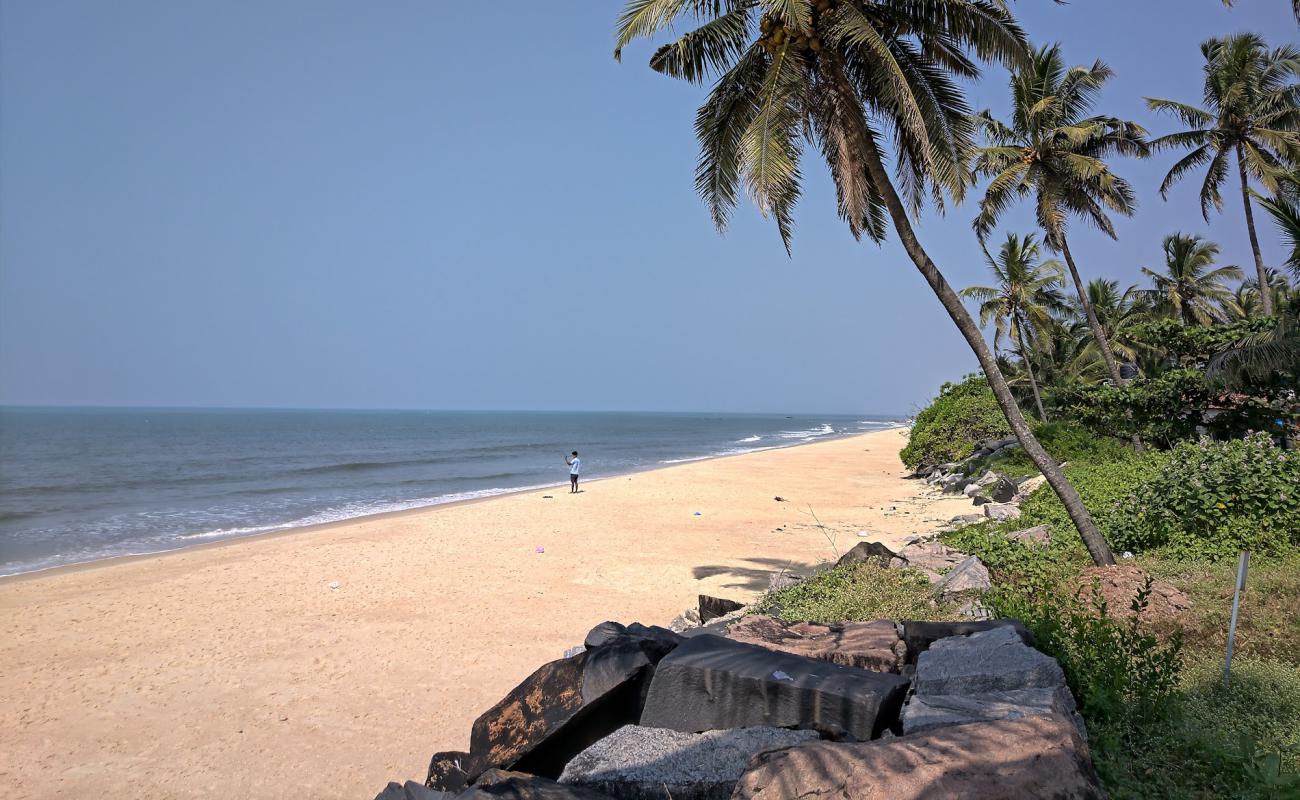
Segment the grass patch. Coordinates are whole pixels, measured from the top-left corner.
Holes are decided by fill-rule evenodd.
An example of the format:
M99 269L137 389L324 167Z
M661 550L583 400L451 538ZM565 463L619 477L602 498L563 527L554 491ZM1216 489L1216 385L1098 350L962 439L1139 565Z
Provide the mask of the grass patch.
M1294 551L1287 556L1269 561L1252 558L1241 603L1235 649L1244 658L1270 659L1300 668L1300 554ZM1169 558L1156 553L1139 556L1136 563L1155 577L1167 581L1189 595L1194 605L1181 621L1189 652L1220 657L1224 654L1236 576L1236 561L1215 563Z
M757 605L757 611L788 621L823 622L862 621L880 619L957 619L957 605L941 604L935 599L931 584L923 574L909 569L886 569L872 561L830 569L784 589L767 594Z
M1106 726L1090 727L1095 764L1114 800L1153 800L1193 798L1235 798L1245 800L1300 797L1300 673L1294 666L1275 661L1244 659L1235 662L1231 687L1225 691L1221 685L1222 662L1203 658L1186 666L1181 686L1161 724L1144 726L1140 735L1121 743Z

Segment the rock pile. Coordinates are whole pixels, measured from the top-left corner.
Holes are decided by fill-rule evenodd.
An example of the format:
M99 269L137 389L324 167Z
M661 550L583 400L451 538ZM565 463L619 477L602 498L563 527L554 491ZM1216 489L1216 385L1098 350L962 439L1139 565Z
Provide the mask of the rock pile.
M731 625L725 636L703 631L687 637L653 626L602 623L590 632L580 653L542 666L473 724L468 751L438 753L432 758L426 785L390 783L376 800L425 800L505 798L548 800L713 800L833 796L893 798L1015 796L1077 798L1102 798L1073 702L1056 661L1032 648L1029 634L1015 621L962 622L888 621L815 625L750 615Z

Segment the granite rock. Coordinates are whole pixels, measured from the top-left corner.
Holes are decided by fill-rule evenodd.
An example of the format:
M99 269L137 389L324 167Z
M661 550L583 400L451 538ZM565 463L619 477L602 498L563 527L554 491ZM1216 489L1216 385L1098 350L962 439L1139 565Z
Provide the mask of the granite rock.
M770 751L756 756L737 785L733 800L824 800L831 797L858 800L1010 800L1014 798L1052 798L1056 800L1101 800L1106 797L1091 763L1088 746L1068 719L1054 714L946 727L907 736L853 744L818 742Z
M837 560L836 566L874 561L883 567L888 567L891 561L897 555L883 544L876 542L859 542Z
M908 680L896 675L846 667L714 636L699 636L688 639L657 665L639 724L687 732L761 726L814 729L836 736L849 736L860 740L871 739L896 721Z
M1051 539L1050 527L1046 525L1039 525L1008 534L1008 539L1028 544L1043 545L1049 544Z
M760 727L712 731L696 734L665 729L628 726L597 742L570 761L559 779L561 783L583 786L623 800L728 800L751 757L760 752L818 739L817 732Z
M884 672L897 672L905 659L905 649L893 622L888 620L831 624L807 623L788 623L762 615L751 615L732 626L726 635L730 639L837 664Z
M917 657L913 686L916 695L969 695L1032 688L1056 688L1064 685L1064 674L1056 660L1026 645L1017 631L1008 627L996 627L991 630L938 640Z
M715 619L744 608L744 604L733 600L714 597L709 595L699 594L698 599L698 611L701 623L707 623Z
M1010 627L1026 645L1032 646L1033 640L1031 634L1019 621L1011 619L998 619L985 621L903 621L899 623L906 648L908 661L913 662L935 642L944 639L986 631L1001 627Z
M1021 509L1014 504L1006 503L989 502L982 506L984 516L998 522L1018 519L1021 515Z
M1068 688L1064 685L1053 688L1030 688L969 695L913 695L903 709L902 722L904 735L940 727L1001 719L1018 719L1029 716L1040 716L1054 713L1070 719L1085 739L1086 730L1077 712L1075 701Z
M951 569L936 585L936 591L946 600L964 592L983 592L991 589L991 579L987 568L977 556L970 556Z

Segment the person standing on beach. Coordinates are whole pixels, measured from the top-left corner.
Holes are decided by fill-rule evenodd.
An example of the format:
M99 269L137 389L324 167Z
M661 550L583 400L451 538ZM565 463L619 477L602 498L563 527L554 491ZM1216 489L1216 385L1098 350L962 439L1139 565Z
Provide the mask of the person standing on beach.
M570 468L571 493L577 493L581 466L581 462L577 451L572 451L571 456L565 456L566 463Z

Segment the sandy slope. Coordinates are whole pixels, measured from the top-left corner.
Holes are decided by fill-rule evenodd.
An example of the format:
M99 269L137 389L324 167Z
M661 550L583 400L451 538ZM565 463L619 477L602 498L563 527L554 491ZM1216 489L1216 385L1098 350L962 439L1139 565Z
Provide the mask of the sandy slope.
M432 751L464 747L473 718L542 662L555 658L604 618L665 624L701 591L745 600L762 590L772 569L803 567L832 557L831 544L805 512L810 505L845 550L865 528L888 542L969 510L968 501L927 497L918 481L904 481L897 455L905 433L888 432L692 464L585 484L583 494L568 496L567 487L355 522L0 582L0 797L29 797L331 797L370 798L390 779L420 778Z

